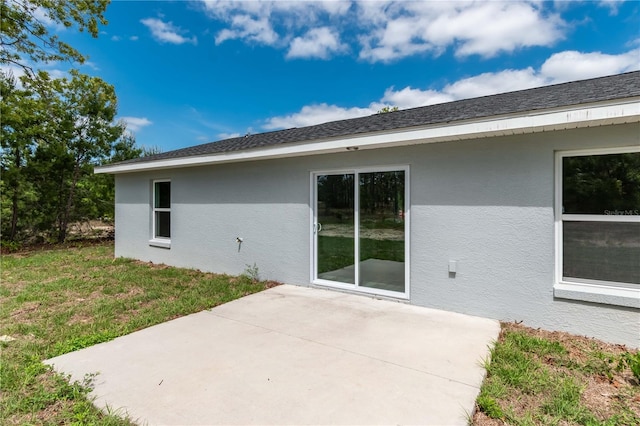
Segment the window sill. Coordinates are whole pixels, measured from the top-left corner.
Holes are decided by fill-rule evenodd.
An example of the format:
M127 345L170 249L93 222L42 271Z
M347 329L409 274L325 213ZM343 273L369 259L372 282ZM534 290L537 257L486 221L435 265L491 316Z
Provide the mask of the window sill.
M554 297L562 299L567 299L620 306L635 308L640 310L640 288L616 287L617 286L593 284L569 282L559 282L554 285Z
M170 249L171 245L171 240L169 239L163 239L156 238L149 240L149 245L155 247L165 248Z

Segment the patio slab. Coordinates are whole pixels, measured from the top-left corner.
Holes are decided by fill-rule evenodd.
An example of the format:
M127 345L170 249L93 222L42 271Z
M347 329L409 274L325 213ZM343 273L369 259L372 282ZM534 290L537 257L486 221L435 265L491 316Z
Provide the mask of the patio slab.
M48 360L57 371L71 375L72 380L82 380L86 374L97 373L92 394L97 406L126 414L141 424L272 424L409 424L464 425L472 412L485 372L481 365L499 331L498 321L413 306L401 303L320 289L283 285L211 309L148 328L108 342Z

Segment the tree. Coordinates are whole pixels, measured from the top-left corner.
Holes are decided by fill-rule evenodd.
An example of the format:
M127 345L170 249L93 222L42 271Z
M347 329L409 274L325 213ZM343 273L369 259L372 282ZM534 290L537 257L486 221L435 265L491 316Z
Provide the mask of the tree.
M91 173L80 184L78 190L78 206L77 204L78 215L84 218L98 218L109 221L114 219L115 184L113 175L107 174L95 174ZM121 138L115 143L110 157L101 161L100 165L123 161L140 157L145 155L145 149L138 146L133 134L124 132Z
M85 76L72 69L70 78L52 79L44 71L22 81L24 89L17 89L12 79L3 77L2 122L2 206L5 213L10 211L11 223L7 223L6 214L2 218L3 235L15 240L21 228L36 234L44 232L61 242L66 239L69 224L73 221L90 217L104 212L105 208L96 207L100 195L111 194L110 203L113 199L109 184L93 180L93 166L115 159L120 160L141 156L143 150L136 147L134 137L125 135L124 124L114 123L117 105L114 88L98 78ZM22 227L18 222L18 217L23 221Z
M46 137L47 143L39 145L35 153L38 163L42 186L49 188L41 193L42 198L46 196L50 207L55 213L55 225L58 241L62 243L66 238L69 222L79 217L74 216L77 198L76 192L81 179L92 174L94 165L99 164L111 156L116 141L123 135L124 127L120 124L113 124L117 111L117 101L114 88L97 77L89 77L72 69L70 79L49 80L46 73L40 72L33 84L47 106L48 115ZM41 177L48 177L45 182Z
M8 240L16 241L20 227L19 221L28 222L28 218L24 215L19 215L20 211L29 211L23 207L34 197L32 186L26 177L26 168L29 163L33 153L34 142L41 130L40 119L38 112L42 110L31 92L26 90L17 88L15 79L0 72L0 91L2 98L0 105L1 129L2 135L0 164L2 175L2 215L3 221L10 217L10 225L8 229ZM3 229L6 237L7 229Z
M387 106L386 106L381 109L382 110L377 111L377 114L383 114L397 111L400 109L396 106L391 107Z
M27 62L35 63L68 60L83 63L85 58L81 53L66 43L60 40L58 36L49 32L47 26L56 25L61 25L66 28L75 27L81 32L86 32L97 38L99 31L99 26L108 24L103 15L110 0L0 0L0 63L18 65L29 73L33 73Z
M29 234L33 236L47 235L61 241L66 239L68 226L73 220L113 215L113 177L93 174L93 165L139 157L145 150L136 147L134 137L126 134L124 124L114 123L117 104L114 88L98 78L86 76L72 69L68 78L53 80L45 72L32 70L42 63L65 60L82 63L86 57L50 32L50 28L63 26L98 36L99 26L108 24L103 15L110 0L0 0L0 64L12 64L23 68L27 74L21 78L21 85L17 85L14 78L0 73L2 148L0 152L1 167L0 194L2 238L15 241Z
M576 213L602 215L608 211L635 212L640 211L640 153L622 153L615 154L568 157L563 158L563 210L568 213Z

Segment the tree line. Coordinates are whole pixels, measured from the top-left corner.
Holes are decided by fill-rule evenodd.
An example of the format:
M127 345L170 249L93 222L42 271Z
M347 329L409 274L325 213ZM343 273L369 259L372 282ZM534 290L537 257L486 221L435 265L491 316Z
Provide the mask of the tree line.
M563 158L563 174L562 178L563 198L563 212L569 214L616 215L640 215L640 152L627 153L568 157Z
M3 243L16 243L41 240L63 242L68 238L70 225L76 221L103 218L113 219L115 190L112 175L93 175L94 166L138 157L155 151L137 146L134 136L127 131L124 123L115 121L117 113L117 98L114 87L97 77L83 74L73 68L63 78L53 78L38 66L55 61L65 61L74 65L82 63L87 58L47 30L54 23L98 37L99 25L107 25L104 13L109 2L104 0L63 1L53 2L45 0L1 0L0 64L4 66L0 74L0 113L1 135L0 170L0 229ZM24 74L17 78L8 69L8 64ZM49 22L43 22L43 14Z
M403 171L391 171L387 172L359 172L359 207L361 220L375 220L383 221L390 218L396 218L404 206L404 193L405 183ZM350 173L331 175L319 175L316 182L317 186L319 207L325 221L329 216L340 222L353 220L355 205L354 201L355 193L355 175Z

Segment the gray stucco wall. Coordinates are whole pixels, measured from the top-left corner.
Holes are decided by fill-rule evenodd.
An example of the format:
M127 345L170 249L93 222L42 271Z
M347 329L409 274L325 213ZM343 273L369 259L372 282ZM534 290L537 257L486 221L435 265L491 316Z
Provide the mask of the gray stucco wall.
M638 124L545 133L314 156L116 175L116 255L221 273L240 274L250 265L257 264L261 277L299 285L310 285L310 172L341 168L395 165L410 165L411 201L410 301L414 304L510 321L522 321L529 326L573 332L640 348L640 310L554 298L554 151L563 150L639 145ZM172 229L171 250L148 246L151 235L151 181L169 177L172 182ZM456 277L449 277L448 260L459 261ZM235 237L245 238L239 251Z

